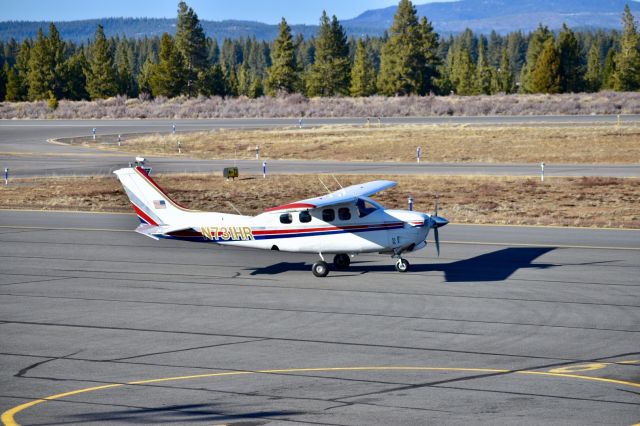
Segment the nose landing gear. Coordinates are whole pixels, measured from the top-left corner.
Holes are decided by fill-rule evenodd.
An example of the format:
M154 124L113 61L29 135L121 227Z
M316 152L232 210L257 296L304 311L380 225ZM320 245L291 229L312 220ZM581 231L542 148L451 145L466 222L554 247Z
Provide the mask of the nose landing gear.
M395 265L395 267L397 271L402 273L407 272L410 266L410 264L408 260L403 258L399 258L401 259L398 259Z

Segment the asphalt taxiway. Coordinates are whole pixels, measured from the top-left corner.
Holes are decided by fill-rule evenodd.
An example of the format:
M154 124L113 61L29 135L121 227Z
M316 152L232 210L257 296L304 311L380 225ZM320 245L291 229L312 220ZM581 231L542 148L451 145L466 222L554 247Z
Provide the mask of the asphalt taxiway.
M0 410L4 424L307 424L632 424L640 421L640 231L449 225L442 229L442 256L437 259L432 246L411 256L412 272L397 274L389 257L374 255L357 256L349 272L333 272L325 279L314 278L309 270L315 256L237 249L169 241L154 241L129 231L137 226L134 215L0 211Z

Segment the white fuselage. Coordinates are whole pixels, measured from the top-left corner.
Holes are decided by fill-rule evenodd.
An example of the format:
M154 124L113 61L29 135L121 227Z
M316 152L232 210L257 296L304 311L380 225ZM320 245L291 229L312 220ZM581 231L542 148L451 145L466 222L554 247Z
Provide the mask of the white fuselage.
M353 204L344 204L330 207L299 211L277 211L264 213L254 217L216 213L194 213L182 215L180 223L195 230L189 235L183 234L169 235L165 237L204 241L226 245L294 252L323 253L343 253L392 252L396 250L411 249L425 241L429 230L428 215L419 212L400 210L388 210L380 207L364 214Z

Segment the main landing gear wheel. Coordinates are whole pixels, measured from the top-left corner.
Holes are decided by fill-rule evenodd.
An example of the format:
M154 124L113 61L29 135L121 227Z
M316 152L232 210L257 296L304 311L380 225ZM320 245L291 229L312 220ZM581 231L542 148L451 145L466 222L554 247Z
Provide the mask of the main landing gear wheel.
M408 260L404 259L400 259L396 262L395 266L396 270L403 273L408 271L410 264Z
M312 271L315 277L325 277L327 276L329 272L329 268L327 263L323 261L319 261L315 263L314 263L312 267Z
M346 254L337 254L334 256L333 263L334 265L337 270L347 270L350 264L350 257Z

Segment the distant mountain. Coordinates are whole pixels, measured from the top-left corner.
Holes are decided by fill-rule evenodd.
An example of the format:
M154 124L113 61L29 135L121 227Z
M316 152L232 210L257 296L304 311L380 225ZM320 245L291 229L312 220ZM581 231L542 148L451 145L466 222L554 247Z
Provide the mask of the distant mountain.
M124 35L129 38L141 38L145 36L159 36L166 32L175 34L176 19L156 18L105 18L101 19L54 22L63 39L80 43L93 39L98 24L103 25L106 36ZM207 35L221 41L225 38L251 37L255 35L258 40L272 40L276 38L278 31L278 25L271 25L258 22L236 20L214 21L201 20L201 24ZM41 26L46 32L50 22L38 21L5 21L0 23L0 40L8 40L12 37L20 41L27 37L34 37ZM317 26L299 25L291 25L292 31L296 34L300 33L306 37L316 34Z
M640 18L640 2L633 0L462 0L454 2L429 3L416 6L419 16L427 16L439 33L443 34L460 32L469 27L476 33L488 33L494 30L503 34L514 30L533 31L541 22L553 29L560 28L564 22L574 29L595 28L620 28L624 6L628 3L636 18ZM97 24L103 24L107 36L124 35L131 38L160 35L164 32L175 33L176 19L146 18L105 18L99 19L59 22L55 23L63 38L77 42L84 42L93 39ZM203 27L208 36L219 39L253 36L260 40L273 40L277 36L278 26L258 22L237 20L213 21L201 20ZM397 6L367 11L352 19L340 20L349 35L380 35L391 26ZM20 41L26 37L35 37L38 28L42 27L46 30L50 22L0 21L0 40L8 40L12 37ZM294 34L301 34L307 38L316 34L317 25L290 25Z
M572 28L621 28L621 18L625 5L628 4L636 18L640 17L640 2L633 0L462 0L454 2L441 2L424 4L415 6L420 16L426 16L433 24L438 33L457 33L469 28L478 33L489 33L493 30L504 34L515 30L532 31L541 23L552 29L559 29L564 22ZM369 33L390 27L397 7L393 6L386 8L366 11L355 18L342 21L343 25L348 28L358 27Z

